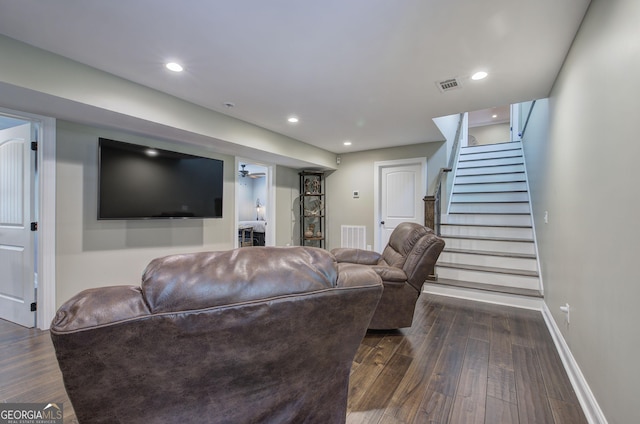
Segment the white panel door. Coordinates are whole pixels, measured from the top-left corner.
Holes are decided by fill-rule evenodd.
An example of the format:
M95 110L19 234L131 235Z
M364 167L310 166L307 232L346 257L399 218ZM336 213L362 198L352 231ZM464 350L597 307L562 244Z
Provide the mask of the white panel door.
M380 251L387 245L390 235L397 225L403 222L409 222L424 223L424 206L423 199L425 195L426 179L426 161L419 159L415 161L407 161L407 163L399 163L391 162L387 164L379 163L379 224L380 228L378 241L376 245L376 250Z
M35 153L31 151L31 126L29 123L0 131L0 318L28 327L33 327L35 323L35 316L30 307L35 298L34 261L34 233L30 227L33 207L31 194L34 181Z

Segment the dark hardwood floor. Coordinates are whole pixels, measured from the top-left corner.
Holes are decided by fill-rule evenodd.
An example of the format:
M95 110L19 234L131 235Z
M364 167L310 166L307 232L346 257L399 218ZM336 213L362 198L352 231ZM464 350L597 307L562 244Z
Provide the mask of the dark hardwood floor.
M358 351L352 369L349 396L347 423L385 424L412 423L484 423L488 424L507 423L587 423L540 313L525 310L424 294L419 299L412 328L386 332L368 332ZM48 332L28 329L0 320L0 402L56 402L64 404L65 424L77 422L63 385Z
M39 403L50 402L63 404L64 424L77 423L75 414L65 391L52 344L48 331L42 331L35 329L28 329L0 319L0 402L31 403Z
M540 312L432 295L423 295L419 298L412 328L386 332L369 332L360 346L352 368L349 396L347 424L446 423L465 424L534 423L549 424L587 423Z

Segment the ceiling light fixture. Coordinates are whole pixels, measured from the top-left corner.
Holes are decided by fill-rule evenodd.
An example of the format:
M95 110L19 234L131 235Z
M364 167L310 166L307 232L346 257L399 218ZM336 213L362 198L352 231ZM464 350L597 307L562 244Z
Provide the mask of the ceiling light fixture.
M287 119L287 121L290 123L298 123L299 121L298 117L294 116L292 116Z
M492 117L493 118L497 118L497 114L493 114Z
M179 64L175 62L170 62L165 65L167 69L168 69L174 72L181 72L183 71L183 67Z
M473 80L480 80L486 78L488 75L488 73L484 71L480 71L475 73L471 76L472 81Z
M145 153L149 156L154 157L158 155L160 153L155 149L153 148L149 148L145 150Z
M344 141L343 144L345 146L351 146L352 144L352 142L347 140L348 141Z

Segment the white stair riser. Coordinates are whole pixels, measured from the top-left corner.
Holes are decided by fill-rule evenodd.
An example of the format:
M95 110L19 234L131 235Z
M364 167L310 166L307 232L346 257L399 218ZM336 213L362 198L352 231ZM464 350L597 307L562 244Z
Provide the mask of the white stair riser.
M499 193L454 193L452 196L452 202L457 203L463 202L464 203L478 203L487 202L491 203L498 202L528 202L528 192L501 192Z
M450 213L504 213L509 214L526 213L530 213L529 203L452 203L449 210Z
M469 236L482 238L485 237L494 237L524 240L533 240L533 232L532 228L507 227L483 226L476 226L454 225L447 224L445 225L441 225L441 234L444 236Z
M478 193L501 192L520 192L528 190L526 182L505 182L487 183L465 184L456 181L454 193Z
M441 230L446 246L440 257L440 264L435 267L440 278L513 288L540 290L540 282L538 277L518 274L517 271L537 272L537 259L529 257L514 257L510 255L535 255L530 204L523 161L522 144L518 142L492 145L467 147L460 150L449 211L442 218ZM497 272L464 269L466 267L486 267L505 271ZM454 252L450 250L466 250L474 253Z
M524 172L524 165L508 165L506 166L493 166L474 168L459 168L455 171L457 176L478 175L497 174L520 173Z
M468 239L450 238L443 236L447 248L454 249L474 250L481 251L506 253L527 254L535 254L535 246L533 242L502 241L498 240Z
M442 278L486 284L498 285L506 287L520 288L524 289L539 290L539 279L536 277L523 276L511 274L506 274L468 270L453 268L438 266L436 271L439 277Z
M459 161L463 161L485 159L490 159L512 157L523 157L522 149L514 149L512 150L506 150L489 152L471 153L465 153L460 155Z
M516 148L522 148L522 142L508 142L506 143L501 143L489 145L471 146L463 147L462 146L460 150L461 154L473 153L494 151L509 150Z
M494 166L511 165L520 164L524 163L522 157L512 157L508 158L486 159L481 160L463 161L458 161L458 169L483 167Z
M445 250L440 254L439 261L455 264L484 266L496 268L515 269L525 271L537 271L537 263L536 259L486 255L478 254L471 254L452 252L448 252Z
M525 182L525 175L522 171L518 173L506 173L500 174L478 175L457 175L455 181L455 185L462 184L462 185L470 183L480 183L521 182Z
M449 224L474 225L500 225L523 226L532 226L531 217L528 215L509 215L503 214L499 215L485 214L446 214L442 216L442 224Z

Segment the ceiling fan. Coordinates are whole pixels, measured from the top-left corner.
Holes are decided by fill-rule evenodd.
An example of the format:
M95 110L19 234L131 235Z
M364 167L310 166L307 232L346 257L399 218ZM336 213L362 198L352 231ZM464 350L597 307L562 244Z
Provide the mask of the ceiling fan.
M247 164L241 164L241 170L239 170L239 175L243 178L247 177L252 178L261 178L265 176L265 173L261 172L256 173L252 173L249 171L245 169L246 165Z

